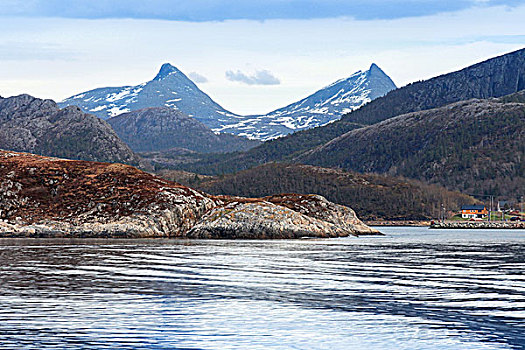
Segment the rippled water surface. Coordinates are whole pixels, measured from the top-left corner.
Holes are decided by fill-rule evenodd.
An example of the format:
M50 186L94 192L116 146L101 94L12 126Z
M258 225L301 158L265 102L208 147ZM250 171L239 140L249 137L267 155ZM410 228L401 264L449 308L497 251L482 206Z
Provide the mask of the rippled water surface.
M436 231L420 228L381 228L387 236L320 240L270 241L83 240L0 240L0 348L6 349L368 349L525 349L525 230Z

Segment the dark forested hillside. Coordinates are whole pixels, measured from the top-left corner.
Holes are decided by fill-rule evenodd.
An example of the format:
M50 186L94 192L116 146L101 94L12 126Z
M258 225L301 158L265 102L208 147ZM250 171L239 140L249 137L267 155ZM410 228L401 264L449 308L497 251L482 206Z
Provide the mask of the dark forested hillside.
M218 177L203 176L177 171L163 171L159 175L169 180L176 181L213 194L225 194L252 197L259 197L277 193L297 193L320 194L334 202L352 207L361 218L369 220L378 219L426 219L438 217L441 203L449 210L458 210L462 204L469 204L474 202L473 198L454 192L448 191L442 187L423 184L417 181L410 180L383 175L361 174L354 172L303 165L278 163L271 163L234 174Z
M429 80L417 82L390 92L386 96L381 97L346 115L339 120L325 126L303 131L269 142L243 153L236 153L219 157L204 157L197 161L182 167L187 170L210 174L227 173L249 168L253 166L271 161L280 161L289 159L306 150L323 144L332 139L364 125L376 123L398 115L433 108L444 106L451 103L474 98L480 98L501 97L525 89L525 49L514 52L485 61L458 71L440 76Z
M518 196L525 187L525 103L504 101L519 101L524 98L525 92L499 99L464 101L440 108L398 116L370 126L349 132L316 149L298 157L296 161L317 165L350 169L362 172L371 172L384 173L418 179L430 183L440 184L448 188L474 194L490 194L509 197Z
M213 175L224 174L247 169L267 162L276 161L284 161L293 159L293 157L301 154L320 144L323 144L340 135L346 131L358 128L363 126L353 123L338 123L339 128L326 129L326 133L310 133L311 129L299 132L266 142L261 145L244 152L238 152L223 154L192 154L190 158L186 153L182 162L179 153L169 152L163 152L162 156L157 154L157 158L164 158L161 164L150 158L153 155L144 155L149 159L161 167L167 167L175 169L181 169L201 174L206 174Z

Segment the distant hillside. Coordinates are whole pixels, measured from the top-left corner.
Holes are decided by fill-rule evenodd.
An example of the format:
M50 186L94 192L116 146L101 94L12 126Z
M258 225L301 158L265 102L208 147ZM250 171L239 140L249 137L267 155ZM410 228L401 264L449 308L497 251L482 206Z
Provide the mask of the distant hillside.
M109 125L100 119L92 115L83 113L78 107L68 107L61 110L54 101L38 99L28 95L22 95L8 98L0 98L0 149L35 153L42 155L75 159L126 163L138 166L140 160L125 143L121 141Z
M367 127L351 131L319 147L296 158L297 162L356 170L360 172L373 172L404 176L442 185L465 193L484 194L512 197L522 194L525 186L525 103L504 101L522 101L525 97L525 91L501 99L473 100L458 102L444 107L402 115Z
M212 159L204 157L199 161L194 162L183 169L208 174L218 174L238 171L271 161L290 160L305 151L328 142L333 139L361 126L375 123L398 115L442 106L459 101L475 98L482 98L499 97L525 89L525 48L466 68L460 71L447 74L428 80L415 83L390 92L386 96L378 98L357 110L346 115L341 119L325 126L298 132L263 144L244 153L236 153Z
M356 72L347 78L341 79L321 89L301 100L264 115L248 116L242 119L235 120L233 124L226 124L221 128L216 129L216 131L225 131L256 139L269 140L302 130L314 128L340 119L343 114L350 112L379 97L383 96L392 90L396 89L396 86L389 76L384 73L376 64L372 64L369 70Z
M121 139L129 145L135 152L151 152L168 150L174 148L182 148L202 153L219 152L230 152L240 150L245 150L257 146L261 142L228 134L217 134L196 119L189 117L181 112L167 107L157 107L144 109L122 114L107 120Z
M474 203L474 199L456 192L452 192L438 186L426 185L416 181L382 175L364 174L297 164L271 163L234 174L221 177L210 177L169 170L161 171L159 175L169 180L180 182L213 194L224 194L251 197L265 196L274 193L288 193L293 192L302 193L319 194L324 196L333 202L345 205L351 205L360 217L367 220L378 219L428 219L438 217L441 203L449 210L458 210L462 204L469 204Z
M184 170L196 173L211 175L225 174L247 169L267 162L278 161L292 161L294 157L299 155L307 151L321 143L325 143L338 136L338 132L323 134L311 134L306 131L299 131L298 133L286 136L278 139L267 141L261 145L244 152L206 154L193 152L191 153L181 150L171 150L168 152L156 152L152 154L145 155L148 159L153 161L162 167ZM352 124L352 127L348 126L350 130L362 127L362 125ZM301 134L308 137L296 138L291 136ZM334 131L332 128L326 131ZM301 141L299 144L294 141Z

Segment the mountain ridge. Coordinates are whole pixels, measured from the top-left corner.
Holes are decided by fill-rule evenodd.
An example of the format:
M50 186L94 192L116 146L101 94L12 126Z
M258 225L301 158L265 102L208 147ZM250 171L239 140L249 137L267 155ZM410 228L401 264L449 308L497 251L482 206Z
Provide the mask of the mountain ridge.
M389 76L373 62L367 71L357 71L348 77L340 79L322 88L302 99L263 115L246 116L244 120L240 120L234 125L227 125L220 129L214 130L220 132L229 130L233 127L242 132L235 131L239 135L266 141L299 131L325 125L337 120L345 113L356 109L385 94L397 88L395 84Z
M218 120L222 118L234 118L238 115L224 109L214 101L183 73L173 65L165 62L153 79L147 82L132 86L98 88L81 93L65 99L58 104L62 106L76 105L85 110L96 115L102 119L106 119L135 110L152 107L170 107L181 111L186 114L195 118L209 127L219 126Z
M525 186L525 163L522 158L525 153L525 102L525 90L502 98L474 99L458 102L441 107L400 115L344 134L295 158L296 162L322 166L350 169L361 172L370 172L403 176L441 185L451 189L473 194L507 196L517 195Z
M473 98L484 99L494 97L500 97L512 94L525 89L525 48L491 58L452 72L444 74L425 80L412 83L390 92L383 98L371 101L366 107L345 115L340 119L350 122L366 124L373 124L397 115L439 107L452 103Z
M59 106L77 105L85 111L105 119L136 110L152 107L168 107L176 109L200 121L215 132L228 133L263 141L283 136L301 130L327 124L340 118L345 112L355 109L396 88L395 84L375 63L366 71L359 71L346 78L341 79L317 91L303 99L264 115L241 116L223 108L200 89L196 84L177 68L166 62L152 80L135 86L111 87L94 89L66 98Z
M525 84L525 49L521 49L469 66L458 71L446 74L427 80L422 81L391 91L384 96L374 100L338 120L324 126L297 132L268 142L242 153L234 153L220 156L215 159L204 158L181 167L179 169L211 175L223 173L229 173L246 169L272 161L290 161L302 153L326 143L333 139L373 122L377 122L400 114L413 112L432 105L437 108L447 104L474 98L483 92L483 96L489 95L493 93L497 95L520 88L521 84ZM430 89L436 81L445 87L450 86L449 90L439 89L434 93L425 91L426 86ZM473 85L467 90L463 89L465 85ZM493 86L498 86L497 90L493 90ZM503 97L501 96L487 96L491 97ZM423 105L421 101L426 101Z

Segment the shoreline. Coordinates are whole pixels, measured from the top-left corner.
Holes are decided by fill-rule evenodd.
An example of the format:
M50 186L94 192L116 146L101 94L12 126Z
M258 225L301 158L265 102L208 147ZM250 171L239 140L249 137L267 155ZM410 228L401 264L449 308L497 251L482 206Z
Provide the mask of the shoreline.
M396 227L400 226L421 227L428 227L431 225L431 221L427 220L409 220L403 221L399 220L399 221L395 220L385 221L379 220L381 221L368 221L364 220L364 223L369 226L387 226Z
M469 221L467 222L436 222L432 224L429 228L434 229L525 229L525 222L500 222L496 221L488 222L485 221L481 222L473 222Z

